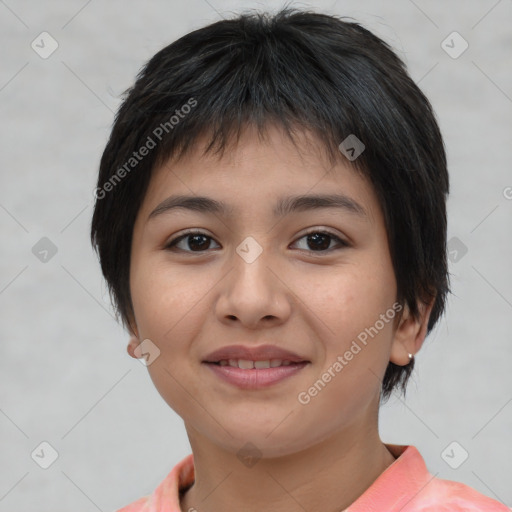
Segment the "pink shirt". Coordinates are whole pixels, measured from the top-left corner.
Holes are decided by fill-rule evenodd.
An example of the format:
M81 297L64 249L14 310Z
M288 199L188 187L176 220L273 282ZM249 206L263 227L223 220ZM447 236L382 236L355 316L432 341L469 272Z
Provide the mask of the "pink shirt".
M385 444L396 459L373 483L345 512L510 512L512 509L499 502L484 495L464 484L437 478L430 474L420 453L414 446ZM193 455L190 454L175 466L164 480L151 495L145 496L116 512L183 512L180 507L179 491L186 489L194 483Z

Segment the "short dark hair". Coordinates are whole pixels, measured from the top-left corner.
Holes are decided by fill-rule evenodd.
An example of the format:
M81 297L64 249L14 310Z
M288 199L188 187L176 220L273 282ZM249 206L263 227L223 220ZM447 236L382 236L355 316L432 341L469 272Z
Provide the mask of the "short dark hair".
M132 332L134 316L129 284L132 235L135 219L146 192L153 170L172 156L179 159L193 146L201 135L212 135L204 153L222 154L230 142L238 141L243 127L254 124L262 134L271 122L281 126L294 145L296 129L306 129L317 135L332 163L342 159L373 185L383 212L397 285L397 301L407 305L415 319L420 314L416 301L434 302L427 329L428 335L444 311L449 285L446 249L446 197L450 189L444 143L430 103L408 74L405 65L388 44L359 24L337 16L286 7L276 13L246 12L234 18L219 21L187 34L156 53L140 71L134 84L125 93L100 163L90 240L99 256L102 272L123 325ZM396 386L404 389L414 366L414 360L404 367L389 362L383 381L381 399L387 399ZM343 155L338 145L350 135L355 135L366 147L355 160Z

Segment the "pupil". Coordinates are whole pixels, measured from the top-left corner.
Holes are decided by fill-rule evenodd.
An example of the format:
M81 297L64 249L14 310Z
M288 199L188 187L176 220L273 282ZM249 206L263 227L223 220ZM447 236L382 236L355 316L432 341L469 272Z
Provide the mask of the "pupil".
M190 249L194 249L194 245L197 240L199 239L203 239L204 244L198 243L199 247L195 246L200 250L205 248L204 245L208 246L208 242L205 240L208 238L203 235L197 234L199 235L190 235L189 238L189 244L188 244Z
M318 233L314 233L316 234L309 235L308 238L308 243L313 240L314 247L312 248L321 249L328 249L329 245L330 245L329 236L324 234ZM324 243L318 244L317 243L319 238L323 239Z

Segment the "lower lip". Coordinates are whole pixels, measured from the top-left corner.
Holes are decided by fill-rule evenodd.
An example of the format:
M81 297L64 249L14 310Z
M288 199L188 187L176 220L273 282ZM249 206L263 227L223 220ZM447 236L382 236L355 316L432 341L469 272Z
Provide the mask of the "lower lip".
M218 377L231 384L243 389L258 389L268 387L284 380L296 374L308 364L308 361L299 363L271 368L247 369L243 369L236 367L228 366L221 366L217 364L209 363L205 363Z

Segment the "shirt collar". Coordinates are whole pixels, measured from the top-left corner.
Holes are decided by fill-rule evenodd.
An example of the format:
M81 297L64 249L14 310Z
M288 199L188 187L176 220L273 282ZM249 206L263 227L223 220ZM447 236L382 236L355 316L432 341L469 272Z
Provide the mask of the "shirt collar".
M366 512L374 510L385 510L389 512L400 511L421 492L424 487L434 478L429 472L419 451L413 446L384 444L396 459L391 465L387 467L366 491L343 512Z
M409 501L413 500L434 477L429 473L422 457L418 450L412 445L404 445L384 444L396 459L355 502L350 505L344 512L367 512L373 510L385 510L389 512L401 510ZM195 476L193 458L191 453L177 464L149 498L148 505L148 512L182 512L180 508L180 494L184 493L194 482Z

